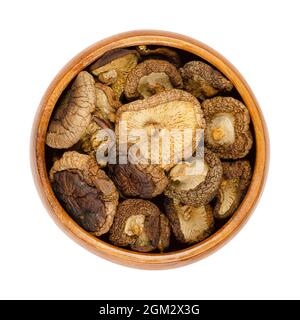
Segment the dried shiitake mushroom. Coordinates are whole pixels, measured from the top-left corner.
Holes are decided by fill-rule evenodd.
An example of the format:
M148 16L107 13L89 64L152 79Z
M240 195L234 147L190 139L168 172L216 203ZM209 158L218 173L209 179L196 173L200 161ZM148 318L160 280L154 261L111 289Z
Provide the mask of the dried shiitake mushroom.
M100 168L93 157L73 151L68 151L63 154L62 158L56 161L51 169L49 174L53 189L56 195L72 218L81 226L86 230L97 236L107 233L112 224L118 203L118 193L113 183Z
M198 98L203 100L207 98L211 97L221 92L231 91L233 87L232 83L221 74L221 73L205 63L200 61L190 61L183 66L180 70L184 85L184 89L186 90Z
M120 204L117 209L113 224L110 230L110 236L109 238L112 243L118 246L130 246L133 251L147 252L152 251L158 248L159 242L162 237L160 233L162 230L164 233L165 228L161 228L160 217L160 211L157 206L149 201L140 199L127 199ZM164 250L166 242L162 240L160 248Z
M106 53L89 67L89 71L94 75L98 77L101 82L107 85L111 85L111 86L118 100L122 93L128 73L138 64L139 55L136 50L122 49L116 49L110 51Z
M176 89L171 89L141 100L137 100L122 106L118 110L116 114L116 130L117 140L121 133L126 135L130 146L130 144L136 137L131 135L131 130L144 130L148 139L148 145L150 146L150 140L155 135L159 136L160 141L168 140L171 144L167 151L160 145L152 146L151 150L151 154L158 158L157 162L162 168L167 169L171 167L183 158L183 152L186 158L190 157L195 151L197 146L196 141L196 129L204 129L205 123L199 101L190 94L184 91ZM185 143L182 143L185 129L190 129L192 134L185 139ZM127 128L127 132L122 132L120 125L121 122L126 122ZM165 153L171 154L168 161L163 161ZM171 138L169 134L173 130L177 130L177 134ZM144 158L150 159L149 149L146 154L143 154ZM191 145L191 149L186 147Z
M143 62L137 65L128 75L125 85L124 89L125 95L129 100L135 99L140 97L144 98L149 97L156 93L162 92L162 91L174 88L182 88L182 80L180 75L175 66L167 61L150 59Z
M214 226L214 221L212 211L210 205L206 205L198 207L193 207L181 204L178 200L166 199L165 203L165 207L167 215L170 221L171 226L174 234L177 240L182 243L192 244L201 241L209 236L213 232Z
M204 205L210 202L215 196L221 183L222 173L222 166L218 157L206 148L204 155L204 159L196 158L189 162L180 163L173 167L169 173L169 183L165 191L165 193L168 197L176 199L182 203L187 205L196 207Z
M46 139L46 144L51 147L60 149L64 148L68 148L76 144L84 133L91 120L91 114L95 108L96 94L95 96L94 78L87 72L82 70L78 75L72 85L70 90L66 92L65 96L61 100L50 122Z
M170 239L171 231L169 220L165 215L161 213L160 216L160 236L158 244L158 246L157 246L160 252L162 252L169 247L170 243Z
M96 83L95 85L96 101L95 106L95 110L94 114L99 118L104 120L107 122L113 123L115 120L115 114L117 109L120 105L120 104L119 100L117 100L113 91L110 87L105 85L101 83Z
M152 198L162 193L167 185L168 181L163 169L156 165L148 164L133 164L129 163L127 164L123 164L109 165L111 176L112 179L123 196L128 197L138 197L146 199Z
M223 169L223 176L221 184L216 197L216 204L214 210L214 214L215 218L221 219L230 217L239 205L245 192L249 185L251 180L251 167L249 161L243 160L233 162L226 162L222 163Z
M231 97L216 97L214 98L205 100L202 104L202 106L207 126L205 132L205 141L208 147L217 154L220 158L227 159L234 159L241 158L247 155L251 148L253 143L253 139L249 128L250 120L249 112L245 105L242 102Z
M136 49L143 58L160 59L166 60L170 62L176 66L176 67L180 67L181 61L179 54L174 50L170 48L166 47L150 48L145 45L141 45L136 48Z

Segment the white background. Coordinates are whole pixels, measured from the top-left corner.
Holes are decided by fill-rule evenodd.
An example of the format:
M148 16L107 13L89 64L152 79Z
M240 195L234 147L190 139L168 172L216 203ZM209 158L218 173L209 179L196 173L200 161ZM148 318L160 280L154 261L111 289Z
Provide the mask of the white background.
M1 107L0 134L1 139L0 176L1 205L0 238L0 298L27 298L138 299L189 299L300 298L300 224L299 189L300 89L300 58L299 35L300 25L298 1L154 1L123 1L11 1L0 3L0 103ZM271 144L271 160L268 181L262 198L250 221L234 239L219 251L198 263L174 270L162 271L145 271L132 269L113 264L93 255L73 242L54 223L42 205L33 183L29 161L29 148L30 132L34 115L40 100L49 83L64 64L84 48L101 39L123 31L147 28L175 31L196 38L220 52L238 68L251 86L259 101L268 124Z

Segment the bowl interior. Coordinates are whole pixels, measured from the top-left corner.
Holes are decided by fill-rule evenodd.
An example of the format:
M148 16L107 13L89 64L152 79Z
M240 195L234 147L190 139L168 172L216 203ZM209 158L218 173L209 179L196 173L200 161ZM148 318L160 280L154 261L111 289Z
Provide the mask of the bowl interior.
M261 192L266 174L267 162L267 134L259 107L249 87L235 68L224 58L214 51L203 44L189 38L175 34L160 32L143 31L134 33L126 33L99 42L84 51L76 57L63 69L50 86L42 101L36 119L33 134L33 169L40 193L50 213L61 228L65 231L75 240L97 254L110 260L128 265L146 268L160 268L181 265L199 258L207 254L218 247L230 238L241 226L249 216ZM81 228L64 210L53 193L48 177L48 173L51 167L53 157L59 157L66 150L55 150L45 146L45 138L50 117L61 94L68 86L78 73L83 70L106 52L112 49L124 47L132 47L145 44L150 45L161 45L175 48L179 51L184 63L194 59L200 59L210 64L223 73L234 84L234 90L227 95L242 100L249 110L252 122L251 127L254 139L254 144L250 153L246 158L250 161L253 169L252 181L242 202L232 217L216 225L216 231L207 239L197 244L190 246L184 246L172 239L173 246L165 253L139 253L110 245L105 235L98 239ZM157 197L154 202L162 209L161 197Z

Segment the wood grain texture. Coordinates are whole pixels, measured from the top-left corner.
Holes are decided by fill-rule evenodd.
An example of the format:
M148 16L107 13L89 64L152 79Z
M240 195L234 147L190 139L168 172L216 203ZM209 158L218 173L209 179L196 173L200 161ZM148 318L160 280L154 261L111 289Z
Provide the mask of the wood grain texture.
M267 174L269 157L269 145L267 131L263 116L255 97L248 85L239 72L223 57L212 49L200 42L188 37L170 32L146 30L141 30L119 34L98 42L85 50L69 62L59 73L52 82L43 97L34 120L31 139L31 163L34 180L40 196L46 208L59 227L78 243L94 253L108 260L127 266L148 269L164 269L182 266L196 261L206 256L222 246L237 233L247 220L253 211L262 193ZM113 246L98 239L82 229L77 223L72 220L59 203L52 190L46 169L45 156L45 138L50 117L53 109L60 95L73 78L81 71L110 49L147 44L164 45L188 51L204 59L213 65L219 70L233 83L249 110L253 125L256 143L256 157L252 180L245 198L233 216L226 224L210 237L200 243L179 251L161 254L146 253L146 254L134 252Z

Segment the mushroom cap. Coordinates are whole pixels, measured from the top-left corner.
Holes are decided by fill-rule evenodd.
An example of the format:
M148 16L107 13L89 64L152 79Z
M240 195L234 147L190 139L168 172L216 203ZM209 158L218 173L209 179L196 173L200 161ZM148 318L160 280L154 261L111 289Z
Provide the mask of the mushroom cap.
M245 105L242 102L231 97L217 97L210 99L208 99L202 102L202 106L207 125L205 132L205 139L206 145L222 159L236 159L241 158L247 155L252 147L253 141L252 135L249 127L250 121L250 117L249 112Z
M223 175L221 184L216 197L216 203L214 209L214 216L218 219L222 219L230 217L234 212L237 208L241 202L244 195L250 183L251 179L252 172L251 167L249 161L245 160L241 160L233 162L222 162L223 171Z
M63 148L69 148L79 141L79 140L84 133L91 120L91 114L95 108L95 102L96 98L95 94L94 79L87 71L81 71L74 81L70 89L58 104L57 108L54 113L50 122L46 138L46 144L51 147L60 149Z
M182 203L186 205L198 207L209 203L215 196L221 183L222 173L222 167L220 159L215 154L209 150L205 148L204 157L204 162L200 159L202 165L197 172L192 164L186 170L186 163L178 163L169 173L169 183L164 193L169 197L179 200ZM198 160L196 158L193 162Z
M175 66L170 63L166 61L162 60L150 59L138 64L128 75L125 85L124 89L125 95L128 99L133 99L141 97L148 97L156 93L160 92L164 90L175 88L181 88L183 84L180 74L177 70Z
M138 64L139 55L136 50L122 49L116 49L105 53L102 57L92 64L89 68L93 75L97 76L102 83L109 85L111 85L117 99L119 99L123 91L126 79L129 72L131 70Z
M119 196L117 191L113 183L99 167L97 163L93 157L73 151L69 151L64 153L62 157L54 163L50 171L49 176L55 192L59 199L62 201L71 217L79 223L85 229L95 235L99 236L107 232L111 226L115 215Z
M211 207L208 205L198 207L194 207L188 206L182 204L178 201L173 199L166 199L165 204L166 213L169 219L171 224L172 230L177 240L182 243L193 244L201 241L208 237L213 231L214 227L214 221Z
M129 163L127 164L123 164L109 165L111 176L112 179L123 196L128 197L138 197L146 199L152 198L162 193L168 183L168 180L165 174L163 169L156 165L146 164L133 164Z
M168 47L149 48L145 45L141 45L136 48L138 52L143 58L160 59L166 60L170 62L176 66L176 67L180 67L181 61L179 54L174 50Z
M112 243L118 246L130 246L133 251L147 252L155 250L158 246L160 234L160 212L157 206L149 201L140 199L128 199L119 204L113 224L110 230L110 236L109 238Z
M183 153L185 158L190 157L196 149L197 145L197 129L204 129L205 125L205 121L203 117L201 106L198 100L190 94L184 91L176 89L172 89L154 95L148 98L131 102L120 107L116 114L116 130L117 141L126 136L129 146L132 140L136 139L135 131L140 130L145 134L147 145L146 150L141 147L141 152L144 159L151 159L153 156L157 161L158 165L167 170L183 158ZM126 132L120 124L126 122ZM190 136L184 134L189 128L191 132ZM161 143L152 144L154 138ZM141 143L140 146L145 146L146 144ZM184 143L182 143L184 137Z
M220 92L231 91L233 87L232 83L227 79L217 70L213 68L209 65L201 61L190 61L183 66L180 70L184 85L184 89L191 93L198 98L203 100L213 96Z

